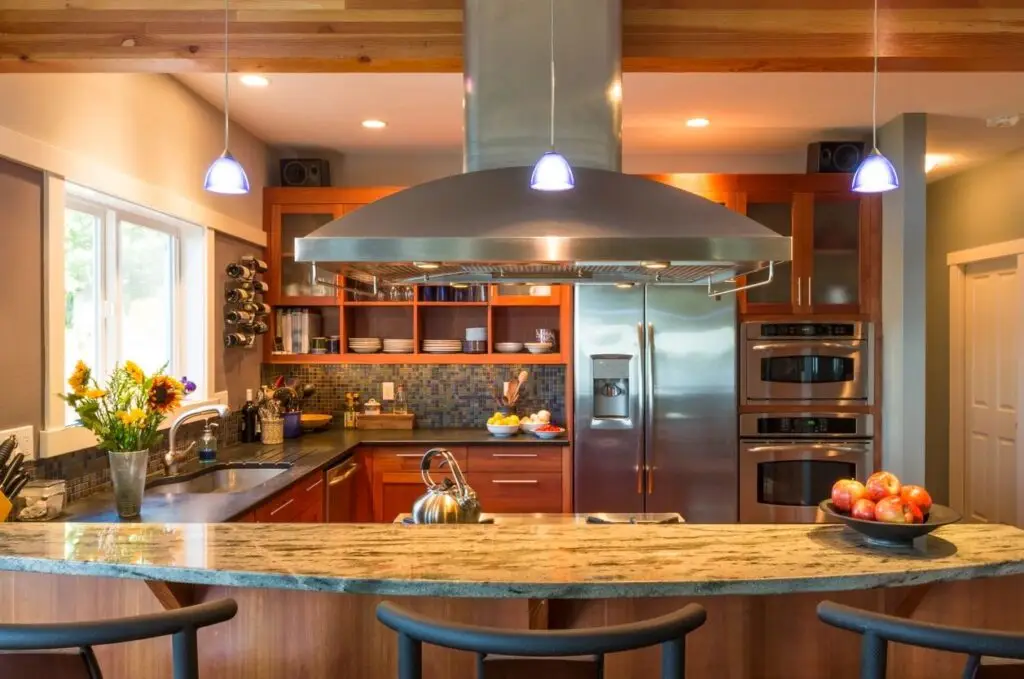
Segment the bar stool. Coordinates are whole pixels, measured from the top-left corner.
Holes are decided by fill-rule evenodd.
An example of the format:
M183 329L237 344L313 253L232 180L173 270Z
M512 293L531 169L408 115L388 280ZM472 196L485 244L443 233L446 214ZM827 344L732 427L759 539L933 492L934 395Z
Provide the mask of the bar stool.
M940 625L916 621L858 609L824 600L817 608L818 618L831 626L862 634L860 679L885 679L889 641L920 647L965 654L968 658L962 675L963 679L980 679L980 658L986 656L1013 659L1024 659L1024 634Z
M230 620L237 613L237 604L232 598L217 601L149 615L98 621L27 625L0 624L0 651L48 651L77 648L87 676L91 679L102 679L102 675L92 647L167 636L172 636L173 679L198 679L197 629ZM35 661L46 660L33 655Z
M485 656L493 654L539 658L557 658L573 656L595 656L597 677L603 677L603 658L606 654L661 645L661 679L682 679L685 675L685 635L702 626L706 619L706 610L698 604L690 604L678 611L654 619L616 626L565 630L514 630L466 625L439 621L416 614L389 602L383 602L377 608L377 619L399 634L398 679L422 679L422 644L426 643L456 650L473 652L477 654L478 677L483 677Z

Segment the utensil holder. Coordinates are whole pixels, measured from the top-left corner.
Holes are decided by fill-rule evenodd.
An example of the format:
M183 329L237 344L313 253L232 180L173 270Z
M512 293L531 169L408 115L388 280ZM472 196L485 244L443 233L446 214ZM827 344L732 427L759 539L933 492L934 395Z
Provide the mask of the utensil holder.
M284 421L281 417L271 419L261 419L261 431L262 435L261 439L263 444L268 445L279 444L283 443L284 437Z
M138 451L108 451L108 458L114 491L116 509L119 517L123 519L133 519L139 517L143 499L149 456L149 450Z

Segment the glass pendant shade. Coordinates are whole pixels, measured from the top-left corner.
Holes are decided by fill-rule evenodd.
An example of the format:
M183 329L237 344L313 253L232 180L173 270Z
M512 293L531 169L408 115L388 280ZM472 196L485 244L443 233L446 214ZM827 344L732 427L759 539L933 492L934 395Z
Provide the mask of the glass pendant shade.
M890 161L876 149L863 160L854 173L851 189L855 192L864 193L880 193L889 191L899 188L899 182L897 173Z
M554 151L548 151L537 162L532 173L530 185L531 189L541 191L562 191L574 189L574 177L568 161L561 155Z
M242 166L226 149L211 165L206 174L204 185L205 190L215 193L236 195L249 193L250 189L249 181Z

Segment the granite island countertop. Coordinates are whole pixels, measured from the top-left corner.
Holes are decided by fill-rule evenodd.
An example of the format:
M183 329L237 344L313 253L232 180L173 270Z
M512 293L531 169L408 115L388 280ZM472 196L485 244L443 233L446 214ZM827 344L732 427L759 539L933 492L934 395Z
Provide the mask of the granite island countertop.
M846 527L835 525L581 525L570 523L487 525L408 526L387 524L146 524L0 523L0 570L158 580L186 583L335 592L442 597L525 598L604 598L707 595L748 595L836 591L1024 574L1024 531L1007 525L965 524L942 527L916 547L884 548L873 546Z
M229 521L245 513L310 474L342 462L361 444L378 444L423 446L423 453L429 447L439 445L492 445L511 446L527 444L568 445L567 439L543 440L527 435L499 438L492 436L483 428L461 429L360 430L331 429L307 434L279 445L239 444L222 448L218 454L218 462L250 461L291 463L291 468L259 485L240 492L226 493L178 494L160 493L158 486L148 490L144 499L141 520L147 523L213 523ZM118 522L111 491L88 496L70 504L62 518L70 522ZM182 467L180 475L185 475L200 468L196 460Z

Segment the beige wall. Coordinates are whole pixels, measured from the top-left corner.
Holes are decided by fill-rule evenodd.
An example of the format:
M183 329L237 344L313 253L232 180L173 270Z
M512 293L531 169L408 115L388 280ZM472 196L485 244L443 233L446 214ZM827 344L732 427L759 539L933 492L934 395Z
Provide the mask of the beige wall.
M930 184L927 197L927 236L926 443L928 483L939 502L947 500L949 444L949 289L946 256L949 252L1016 239L1024 238L1024 194L1020 191L1024 181L1024 150L976 168Z
M63 150L83 156L149 184L161 187L196 203L258 228L262 223L262 190L267 178L267 154L265 145L238 125L231 126L231 150L246 169L253 189L249 196L219 196L202 191L203 178L210 163L223 149L223 113L168 76L151 74L1 74L0 79L0 125Z
M229 279L225 272L226 265L246 255L263 256L263 249L242 241L218 233L215 243L215 270L212 277L214 282L216 305L215 313L216 323L213 340L216 344L216 360L214 368L214 389L218 392L227 390L229 397L229 404L232 409L240 408L245 402L245 390L251 388L255 390L260 386L263 337L258 337L254 348L225 348L220 340L223 336L224 327L222 290Z
M0 306L4 329L0 338L0 374L5 387L0 394L0 429L26 425L41 426L43 419L43 360L42 193L42 173L0 158L0 233L3 239L2 260L0 267Z

